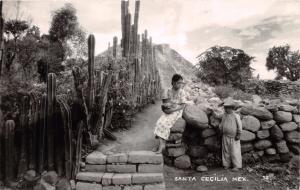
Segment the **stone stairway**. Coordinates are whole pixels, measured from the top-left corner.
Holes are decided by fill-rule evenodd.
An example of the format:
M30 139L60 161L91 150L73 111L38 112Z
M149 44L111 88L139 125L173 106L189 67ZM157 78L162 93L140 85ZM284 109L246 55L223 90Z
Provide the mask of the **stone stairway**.
M163 158L161 154L156 154L150 151L133 151L126 153L120 153L110 154L106 155L99 151L95 151L88 155L86 158L85 168L81 168L81 172L78 173L76 177L76 190L166 190L165 186L163 172Z

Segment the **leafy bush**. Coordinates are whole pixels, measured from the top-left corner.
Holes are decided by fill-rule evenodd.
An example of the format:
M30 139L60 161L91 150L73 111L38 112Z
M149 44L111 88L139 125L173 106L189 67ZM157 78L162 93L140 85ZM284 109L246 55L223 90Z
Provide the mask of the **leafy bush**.
M230 85L223 85L215 87L214 91L218 97L219 96L222 99L224 99L228 97L231 97L237 100L252 100L252 94L247 93L242 91L243 90L237 89L235 88Z
M237 49L225 46L224 47L220 46L214 46L204 52L198 56L198 63L195 67L199 70L197 75L202 81L212 85L218 85L231 84L235 86L238 86L252 77L252 69L250 65L254 57L250 56L240 49Z

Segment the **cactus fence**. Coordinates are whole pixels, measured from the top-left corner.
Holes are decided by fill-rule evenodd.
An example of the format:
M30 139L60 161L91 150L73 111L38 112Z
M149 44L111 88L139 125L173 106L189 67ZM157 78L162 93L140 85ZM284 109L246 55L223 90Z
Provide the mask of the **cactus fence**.
M54 170L61 176L71 179L78 173L82 156L82 152L83 146L97 146L105 134L110 134L108 128L111 123L115 113L114 106L115 98L107 96L110 88L118 88L120 81L124 80L128 83L131 84L129 90L131 105L135 111L146 105L159 95L160 89L160 79L155 63L154 51L152 44L152 39L148 37L147 30L142 35L142 40L138 32L138 25L140 2L139 0L135 1L135 7L134 24L131 24L131 16L128 9L129 1L121 0L121 6L122 16L121 20L122 26L122 37L121 42L122 56L118 56L118 40L115 36L113 40L112 55L108 55L109 67L101 70L95 70L95 37L91 34L88 39L88 74L87 78L79 66L72 69L74 81L74 86L75 98L65 94L57 94L57 76L53 73L49 73L47 83L47 91L43 94L30 93L23 97L19 120L15 121L11 120L3 121L0 109L0 180L7 182L20 178L29 169L36 170L39 174L46 170ZM127 74L125 75L120 71L111 69L119 62L126 64Z

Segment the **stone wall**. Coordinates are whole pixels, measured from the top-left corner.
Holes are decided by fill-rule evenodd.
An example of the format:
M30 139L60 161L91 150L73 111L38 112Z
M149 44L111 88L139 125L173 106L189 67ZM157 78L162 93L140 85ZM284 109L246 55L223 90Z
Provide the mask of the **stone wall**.
M243 165L253 163L259 161L277 161L288 162L293 154L300 155L300 101L295 100L282 102L281 100L264 101L259 104L247 103L240 104L240 108L236 111L241 117L243 125L243 129L241 137L241 144L243 160ZM205 109L200 105L189 105L183 114L183 119L179 119L171 130L171 133L164 156L165 163L183 169L193 168L202 171L208 170L206 167L221 166L221 141L222 137L218 131L218 127L222 117L220 110L216 111L209 109Z
M250 80L245 86L245 91L249 93L252 93L260 95L271 95L279 97L280 96L300 95L300 81L295 81L295 82L284 80Z
M77 182L76 185L76 190L146 190L165 190L164 178L163 173L163 158L161 154L156 154L152 152L148 151L134 151L127 153L119 153L106 155L97 151L90 154L86 157L86 162L79 172L76 177Z

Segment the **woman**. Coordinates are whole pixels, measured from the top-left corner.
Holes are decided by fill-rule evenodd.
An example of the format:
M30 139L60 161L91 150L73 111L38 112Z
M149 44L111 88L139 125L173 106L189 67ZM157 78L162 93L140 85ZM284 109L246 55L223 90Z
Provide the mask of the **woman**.
M175 74L172 78L172 88L167 91L167 97L163 97L163 101L162 108L163 113L156 123L156 127L155 128L154 133L159 140L159 145L156 151L154 152L158 153L162 153L162 152L165 148L166 144L166 140L168 140L170 134L170 130L178 119L182 117L183 110L185 106L186 100L186 95L183 89L183 78L180 74ZM168 105L164 104L168 102ZM171 101L172 105L169 105ZM166 100L170 100L170 102L168 101Z

